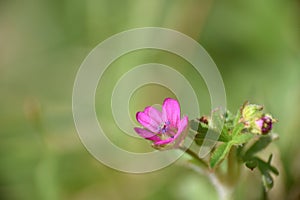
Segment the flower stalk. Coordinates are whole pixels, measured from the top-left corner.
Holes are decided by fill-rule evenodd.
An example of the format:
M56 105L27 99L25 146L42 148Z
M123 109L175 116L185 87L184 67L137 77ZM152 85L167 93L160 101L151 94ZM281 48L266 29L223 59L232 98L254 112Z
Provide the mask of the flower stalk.
M180 149L189 155L196 161L197 161L202 168L206 170L209 168L207 163L203 160L194 152L190 149L189 148L179 147Z

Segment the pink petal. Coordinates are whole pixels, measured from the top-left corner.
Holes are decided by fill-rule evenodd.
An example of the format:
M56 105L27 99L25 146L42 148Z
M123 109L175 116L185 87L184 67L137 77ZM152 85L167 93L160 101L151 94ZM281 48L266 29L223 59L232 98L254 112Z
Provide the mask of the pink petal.
M176 142L178 145L182 140L183 138L184 140L185 135L180 135L185 132L188 127L188 117L186 116L179 122L178 126L178 130L175 136L173 137L167 138L169 139L162 140L155 142L154 141L154 145L160 146L158 145L163 145L171 143L176 140L179 136L181 136L183 137L178 140L181 140Z
M177 134L179 133L180 134L187 128L188 124L188 117L186 116L184 116L181 120L178 125L178 129Z
M157 122L149 117L146 113L142 112L138 112L136 115L136 118L139 123L146 128L152 132L158 132L158 128L159 126Z
M184 139L188 133L188 127L189 129L188 122L189 124L188 117L186 116L184 116L182 120L179 122L178 126L178 130L175 136L174 137L175 141L176 141L174 145L175 148L177 148Z
M263 125L264 121L261 119L255 121L256 125L260 128L264 126Z
M157 122L158 127L163 121L162 118L162 113L153 107L149 106L145 108L144 113L148 115L150 118L156 122Z
M158 136L153 133L141 128L135 127L134 130L142 137L146 139L154 141L154 142L162 140L158 137Z
M163 103L162 110L162 117L164 121L168 121L172 125L175 127L177 127L177 123L180 119L180 106L177 100L169 98L166 98Z
M155 142L154 141L154 145L158 145L156 146L167 144L172 142L176 139L172 138L167 138L169 139L162 140Z
M145 138L149 138L155 136L155 134L145 129L137 127L134 128L134 129L141 137Z

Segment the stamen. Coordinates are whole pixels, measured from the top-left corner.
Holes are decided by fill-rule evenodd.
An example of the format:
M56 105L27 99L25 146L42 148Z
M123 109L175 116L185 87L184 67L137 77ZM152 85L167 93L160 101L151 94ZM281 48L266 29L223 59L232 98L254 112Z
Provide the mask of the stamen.
M168 132L169 127L170 123L169 121L166 122L160 125L159 130L159 132L165 133Z

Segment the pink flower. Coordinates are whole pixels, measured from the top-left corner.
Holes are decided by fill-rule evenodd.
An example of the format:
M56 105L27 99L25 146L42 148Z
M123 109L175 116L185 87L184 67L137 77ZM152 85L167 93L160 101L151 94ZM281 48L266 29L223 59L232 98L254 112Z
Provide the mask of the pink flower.
M135 127L134 129L140 136L146 139L153 141L153 147L159 147L164 146L168 144L179 145L180 143L186 135L188 128L188 117L184 116L181 120L180 118L180 106L177 100L169 98L166 98L163 103L162 107L162 111L159 111L153 107L149 106L145 108L143 112L137 112L136 117L137 121L145 128L141 128Z

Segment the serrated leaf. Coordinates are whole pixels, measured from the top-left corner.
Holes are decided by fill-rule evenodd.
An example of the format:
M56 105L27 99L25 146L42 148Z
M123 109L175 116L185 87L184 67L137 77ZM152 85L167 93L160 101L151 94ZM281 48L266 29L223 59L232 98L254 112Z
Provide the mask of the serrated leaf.
M234 128L232 132L232 135L233 141L235 137L239 135L238 134L244 129L244 124L240 123L238 123Z
M220 135L219 141L228 142L229 142L233 139L232 138L228 131L228 127L225 125L227 124L225 124Z
M254 135L250 133L243 133L243 134L235 136L232 140L232 144L233 143L237 145L243 144L246 143L252 139Z
M215 141L228 142L231 140L231 136L229 135L227 130L225 126L224 127L221 133L221 134L216 131L212 129L208 129L208 127L207 125L200 122L198 122L194 120L190 121L190 128L195 131L197 132L194 139L197 145L202 145L204 139Z
M268 136L260 136L258 140L247 150L244 156L244 160L248 160L252 158L250 157L253 157L253 155L262 150L268 146L272 140L271 136L267 135Z
M234 120L233 121L233 126L236 126L238 124L241 117L241 112L239 109L236 115Z
M213 153L210 159L210 167L213 168L223 160L228 153L232 145L231 143L224 143L217 147L217 148Z

